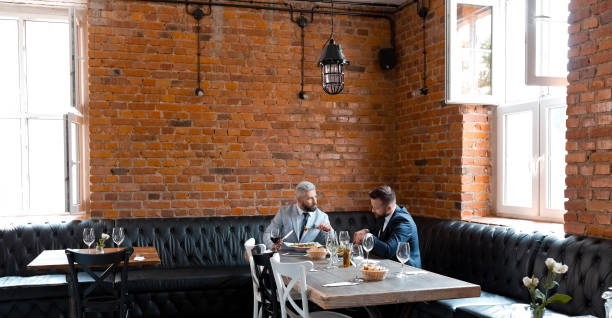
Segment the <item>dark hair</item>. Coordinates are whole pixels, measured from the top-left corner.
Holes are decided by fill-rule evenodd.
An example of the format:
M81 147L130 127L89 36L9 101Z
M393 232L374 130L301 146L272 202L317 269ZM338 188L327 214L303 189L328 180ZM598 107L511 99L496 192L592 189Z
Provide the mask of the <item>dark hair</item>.
M392 203L395 203L396 199L394 191L389 186L385 185L381 186L380 186L369 192L369 197L372 199L380 199L383 204L388 205Z

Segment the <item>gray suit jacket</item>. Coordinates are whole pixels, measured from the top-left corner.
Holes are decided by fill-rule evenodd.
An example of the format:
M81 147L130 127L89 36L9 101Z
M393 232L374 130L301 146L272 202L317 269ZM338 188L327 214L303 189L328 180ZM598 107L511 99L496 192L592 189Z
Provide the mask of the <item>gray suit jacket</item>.
M299 242L303 243L308 242L317 242L325 246L326 232L316 229L321 223L325 222L329 223L329 219L327 215L317 208L309 218L306 225L307 229L302 235L302 237L298 239L298 235L301 230L302 222L299 216L299 212L296 204L292 204L292 205L281 207L278 212L272 220L271 224L265 230L263 237L264 244L270 249L273 244L270 238L270 232L273 227L278 227L280 230L281 237L283 237L292 230L294 231L291 235L284 240L284 242Z

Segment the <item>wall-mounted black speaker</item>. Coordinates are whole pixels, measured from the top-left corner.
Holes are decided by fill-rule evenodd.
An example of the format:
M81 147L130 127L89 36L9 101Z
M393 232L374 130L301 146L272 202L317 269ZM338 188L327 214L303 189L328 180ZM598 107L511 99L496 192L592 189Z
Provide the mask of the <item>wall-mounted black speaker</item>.
M379 51L379 60L381 68L384 70L392 69L396 64L396 59L395 52L393 48L384 48Z

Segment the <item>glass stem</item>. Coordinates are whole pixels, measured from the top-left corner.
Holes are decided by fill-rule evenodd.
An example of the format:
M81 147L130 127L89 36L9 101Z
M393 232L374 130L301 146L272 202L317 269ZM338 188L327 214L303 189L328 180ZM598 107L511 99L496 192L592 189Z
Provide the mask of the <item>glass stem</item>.
M404 274L404 264L402 261L401 273L402 277Z

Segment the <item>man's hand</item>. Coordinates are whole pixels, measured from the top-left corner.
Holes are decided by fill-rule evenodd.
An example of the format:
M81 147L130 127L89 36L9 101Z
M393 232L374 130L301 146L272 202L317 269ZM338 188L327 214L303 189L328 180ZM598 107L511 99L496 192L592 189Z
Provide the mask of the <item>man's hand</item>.
M271 248L273 250L271 251L276 251L280 250L281 247L283 243L283 242L282 238L280 241L275 244L273 244Z
M331 229L331 225L327 222L323 222L315 229L321 230L327 232L329 232Z
M353 238L354 244L361 245L365 237L369 232L367 229L361 229L363 230L356 231L354 234L354 240Z

